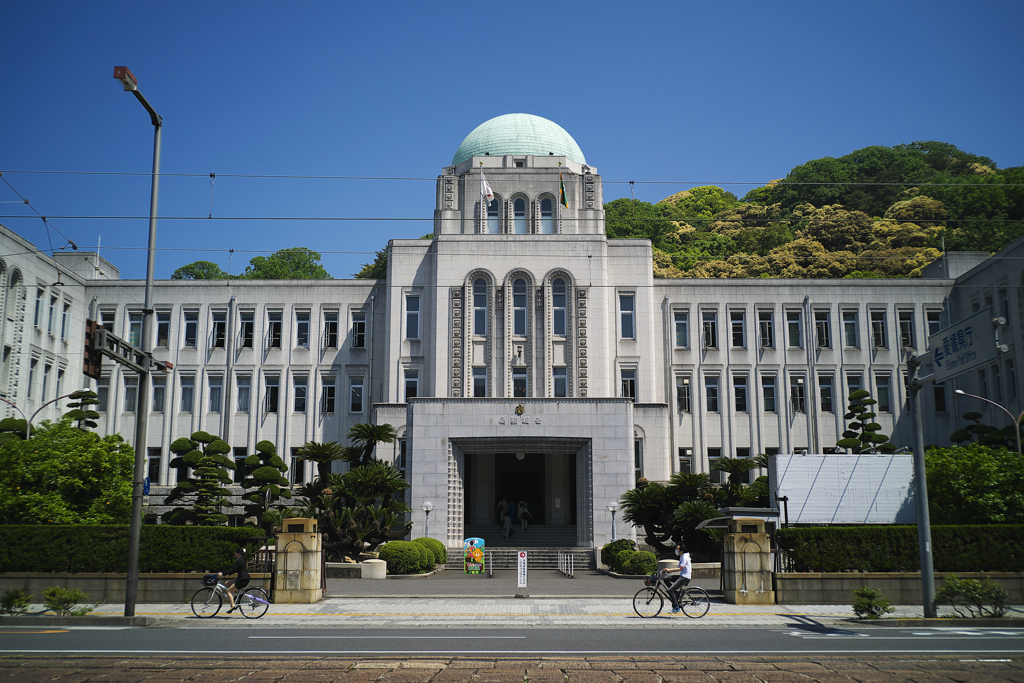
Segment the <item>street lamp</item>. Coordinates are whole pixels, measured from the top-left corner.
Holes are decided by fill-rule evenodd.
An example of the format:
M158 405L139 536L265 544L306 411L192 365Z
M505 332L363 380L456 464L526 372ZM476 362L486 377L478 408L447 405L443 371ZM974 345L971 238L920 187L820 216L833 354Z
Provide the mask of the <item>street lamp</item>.
M433 508L432 502L426 500L421 507L421 508L425 513L426 518L425 523L425 531L424 535L429 538L429 515Z
M611 539L613 542L616 540L615 519L615 515L619 508L619 505L617 501L613 501L613 502L605 507L611 512L612 523L611 530Z
M988 399L976 395L970 394L958 389L954 391L955 394L975 398L993 405L999 408L1009 415L1014 422L1016 441L1019 458L1022 456L1022 449L1020 433L1020 424L1022 419L1024 419L1024 412L1019 416L1015 417L1010 411L1000 404Z
M142 354L142 370L139 374L139 390L136 415L135 458L132 507L124 617L134 617L138 583L138 567L142 517L143 483L146 456L149 404L148 380L152 358L150 344L152 325L156 230L161 142L162 118L139 91L137 79L126 66L116 66L113 77L121 83L125 91L131 91L148 112L155 130L151 192L147 270L140 350Z

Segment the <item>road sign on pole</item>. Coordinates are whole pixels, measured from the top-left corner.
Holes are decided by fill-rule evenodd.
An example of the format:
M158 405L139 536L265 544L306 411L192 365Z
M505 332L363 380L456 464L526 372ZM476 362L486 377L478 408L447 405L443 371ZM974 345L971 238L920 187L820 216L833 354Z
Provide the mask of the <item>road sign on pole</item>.
M995 361L998 354L993 321L990 308L975 314L949 327L930 337L928 341L929 355L935 367L934 382L942 382L959 374L983 367Z
M528 597L526 592L527 584L527 551L521 549L517 554L518 562L517 569L518 579L516 597Z

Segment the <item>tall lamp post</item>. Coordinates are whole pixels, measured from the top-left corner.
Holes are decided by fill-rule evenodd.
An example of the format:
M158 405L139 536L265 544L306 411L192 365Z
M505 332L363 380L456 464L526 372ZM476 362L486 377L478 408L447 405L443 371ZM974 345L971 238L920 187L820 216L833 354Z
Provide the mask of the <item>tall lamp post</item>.
M140 351L143 355L142 370L139 374L139 390L136 412L135 461L133 483L133 492L124 616L134 617L137 594L139 553L142 519L143 485L146 456L149 404L148 382L152 358L150 344L152 326L156 231L161 143L162 118L138 90L138 81L126 66L116 66L113 77L121 83L125 91L131 91L150 115L155 130L154 143L147 268Z
M429 538L429 515L432 510L433 506L432 502L426 500L420 508L425 512L425 529L424 536Z
M1022 419L1024 419L1024 412L1019 416L1014 416L1010 411L1000 404L988 399L976 395L970 394L958 389L953 392L958 395L967 396L986 402L999 408L1009 415L1014 422L1017 448L1019 457L1022 457L1022 449L1020 433L1020 424Z
M616 540L615 517L616 513L619 509L619 505L617 501L613 501L613 502L605 507L611 512L612 525L611 523L611 539L613 542Z

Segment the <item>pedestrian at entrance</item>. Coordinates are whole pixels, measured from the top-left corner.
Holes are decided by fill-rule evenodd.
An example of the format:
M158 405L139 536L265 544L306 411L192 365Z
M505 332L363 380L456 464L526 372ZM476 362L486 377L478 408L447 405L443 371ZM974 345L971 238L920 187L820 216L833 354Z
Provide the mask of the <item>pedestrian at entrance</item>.
M525 500L521 500L518 505L518 514L520 521L522 533L526 533L528 527L528 523L531 516L527 504Z
M509 506L509 501L503 497L498 504L498 511L499 523L502 523L503 518L507 515Z
M502 518L503 537L506 542L509 540L512 524L510 517L506 513Z

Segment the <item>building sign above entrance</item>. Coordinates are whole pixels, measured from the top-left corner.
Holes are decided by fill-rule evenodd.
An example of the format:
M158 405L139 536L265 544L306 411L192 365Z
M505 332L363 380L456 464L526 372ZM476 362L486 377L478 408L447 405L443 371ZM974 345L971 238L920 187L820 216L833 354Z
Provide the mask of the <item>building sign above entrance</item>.
M499 416L498 423L503 425L506 424L515 425L520 424L524 425L531 424L542 424L542 419L538 416L532 418L528 416L509 416L506 420L506 416Z

